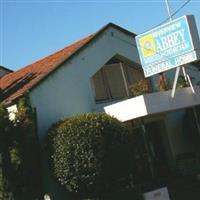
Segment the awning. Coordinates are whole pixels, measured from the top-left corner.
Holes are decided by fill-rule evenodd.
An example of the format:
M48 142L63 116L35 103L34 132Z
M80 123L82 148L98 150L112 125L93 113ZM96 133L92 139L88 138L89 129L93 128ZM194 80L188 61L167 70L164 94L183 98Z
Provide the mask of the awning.
M190 87L185 88L177 89L174 98L171 98L171 90L160 92L151 93L142 95L132 98L107 106L104 107L104 111L108 114L115 117L121 121L123 122L126 121L137 118L142 117L149 115L162 113L185 108L192 107L198 105L200 105L200 87L196 85L195 90L195 95L192 91Z

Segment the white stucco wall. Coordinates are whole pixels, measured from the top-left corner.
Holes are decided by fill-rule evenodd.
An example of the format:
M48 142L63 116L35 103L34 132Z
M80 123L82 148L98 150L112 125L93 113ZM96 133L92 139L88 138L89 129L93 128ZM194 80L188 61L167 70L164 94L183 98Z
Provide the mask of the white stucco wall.
M111 27L106 30L87 47L80 52L76 56L66 63L31 91L29 96L30 98L31 105L36 108L37 112L38 126L39 136L41 141L43 140L49 127L55 122L62 118L76 114L76 113L93 111L96 105L95 104L90 81L90 77L100 69L109 59L118 54L127 58L135 62L139 63L139 59L137 50L133 44L135 44L134 39L120 31Z

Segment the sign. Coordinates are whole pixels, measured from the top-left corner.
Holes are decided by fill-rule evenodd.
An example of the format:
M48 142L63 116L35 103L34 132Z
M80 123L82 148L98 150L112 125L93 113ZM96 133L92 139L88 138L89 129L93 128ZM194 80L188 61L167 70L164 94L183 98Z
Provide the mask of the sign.
M164 188L157 189L153 191L148 192L143 194L144 200L170 200L169 194L167 188L168 187L164 187Z
M186 64L194 61L200 59L200 43L198 33L195 22L194 17L195 16L190 15L184 16L165 24L155 28L145 33L136 36L136 41L141 63L144 71L145 77L148 77L155 74Z

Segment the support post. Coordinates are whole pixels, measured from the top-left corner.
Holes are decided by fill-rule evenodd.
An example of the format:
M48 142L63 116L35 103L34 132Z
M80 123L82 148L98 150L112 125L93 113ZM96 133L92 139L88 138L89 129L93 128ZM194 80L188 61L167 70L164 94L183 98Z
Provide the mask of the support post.
M174 98L176 87L177 83L180 70L180 67L178 67L177 66L176 71L173 84L172 90L171 97Z
M183 73L185 80L188 85L188 82L190 86L193 93L195 93L191 80L189 76L186 72L184 66L181 66L176 68L176 72L175 75L172 89L171 98L174 98L175 94L176 87L180 71L180 68L182 68ZM167 10L170 20L170 21L174 20L172 18L171 11L170 9L168 0L165 0L165 2Z
M169 6L169 4L168 0L165 0L165 2L167 10L170 20L171 21L172 21L171 10Z
M187 85L189 85L187 76L186 71L184 66L183 65L182 69L185 81L186 81Z
M193 86L189 75L187 73L187 78L190 86L193 93L195 93L194 87Z

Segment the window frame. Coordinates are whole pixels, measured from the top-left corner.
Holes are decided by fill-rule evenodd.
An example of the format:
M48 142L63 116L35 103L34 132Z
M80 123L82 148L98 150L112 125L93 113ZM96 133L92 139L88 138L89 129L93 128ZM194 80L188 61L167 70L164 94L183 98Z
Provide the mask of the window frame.
M134 83L130 83L130 79L128 73L128 69L127 71L125 67L128 67L133 68L139 72L141 72L141 77L145 78L144 77L144 76L141 69L137 66L131 66L127 63L119 62L111 64L106 64L91 77L92 86L93 90L93 94L94 98L96 104L101 103L102 103L119 100L122 99L129 98L131 95L129 90L127 90L129 85L133 84ZM106 70L105 68L110 66L112 65L118 65L119 67L120 73L124 87L124 92L125 90L126 95L122 97L113 97L112 94L111 89L108 82L108 78L106 74ZM104 86L104 90L106 94L106 98L102 99L96 99L96 96L95 83L94 79L93 79L96 73L101 73L101 77L103 81ZM137 81L136 79L135 82Z

